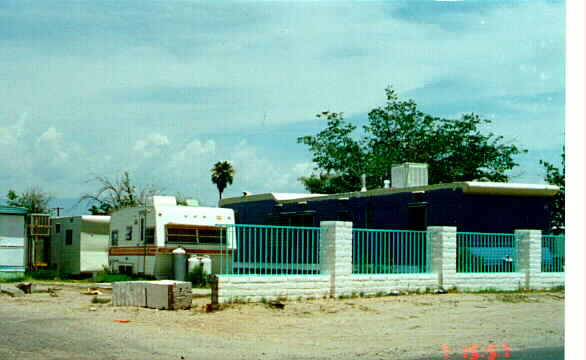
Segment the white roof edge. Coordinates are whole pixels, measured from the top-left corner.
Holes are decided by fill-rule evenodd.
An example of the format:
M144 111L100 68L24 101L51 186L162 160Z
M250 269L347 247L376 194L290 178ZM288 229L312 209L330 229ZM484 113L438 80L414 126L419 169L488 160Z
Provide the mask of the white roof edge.
M280 201L296 200L307 199L329 196L324 194L314 194L292 193L260 193L262 194L257 194L242 196L221 199L220 206L225 205L253 201L271 200Z
M326 196L328 195L320 194L313 194L291 193L272 193L273 196L275 200L292 200L301 199L312 198Z
M90 223L103 224L109 224L111 220L111 216L95 215L82 215L80 220L85 221Z
M464 182L465 186L464 192L473 193L502 194L523 195L535 195L552 196L558 193L560 189L558 186L545 184L531 184L509 183L485 182Z
M354 192L335 194L310 194L276 193L267 193L221 199L220 206L230 204L265 200L286 201L291 202L297 200L311 199L316 200L324 200L345 197L356 197L418 191L429 191L454 188L461 188L464 193L471 193L491 195L543 196L553 196L559 192L559 187L554 185L488 182L468 181L470 182L458 182L421 186L398 189L397 188L383 189L373 189L366 192Z

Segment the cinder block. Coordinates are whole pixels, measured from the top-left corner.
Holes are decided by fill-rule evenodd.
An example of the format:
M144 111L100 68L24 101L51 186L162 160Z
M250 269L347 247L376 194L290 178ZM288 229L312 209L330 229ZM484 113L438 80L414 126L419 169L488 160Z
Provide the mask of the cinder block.
M134 306L173 310L182 309L190 309L192 299L191 288L191 283L187 282L167 280L159 281L118 282L113 284L113 293L112 302L114 306Z

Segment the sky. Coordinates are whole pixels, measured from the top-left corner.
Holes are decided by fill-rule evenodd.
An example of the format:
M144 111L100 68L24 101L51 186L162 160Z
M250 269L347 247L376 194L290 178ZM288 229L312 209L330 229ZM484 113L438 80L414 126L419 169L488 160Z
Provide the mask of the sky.
M442 2L429 0L391 1L159 1L46 1L2 0L0 10L0 194L40 187L57 199L53 206L71 203L83 193L97 191L99 184L90 180L97 174L115 179L126 169L137 186L156 185L163 193L200 199L201 204L215 206L219 195L210 180L210 169L216 161L229 160L236 168L235 182L225 190L224 197L239 196L244 192L305 192L297 178L312 173L311 153L295 138L318 133L326 124L314 115L325 110L341 112L358 125L365 123L368 111L385 103L385 87L392 86L402 99L413 99L425 112L454 119L472 111L494 122L487 129L528 150L528 154L517 157L520 166L511 172L513 183L543 183L544 171L538 160L543 159L558 164L564 141L565 57L565 6L563 1L473 0ZM65 213L84 211L84 207L72 209L66 205Z

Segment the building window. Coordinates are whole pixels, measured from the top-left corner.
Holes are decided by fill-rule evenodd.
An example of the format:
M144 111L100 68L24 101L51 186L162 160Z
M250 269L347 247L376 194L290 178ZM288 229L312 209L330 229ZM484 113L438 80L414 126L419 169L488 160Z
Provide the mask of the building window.
M132 240L132 226L127 226L126 229L125 240Z
M113 230L111 233L111 242L112 246L117 246L118 244L118 230Z
M72 230L66 230L66 234L65 245L72 245L73 241L73 237Z
M426 230L427 226L427 206L423 205L410 205L408 208L408 226L410 230L415 230L422 231Z
M61 224L55 224L55 233L60 233L61 228Z
M352 219L349 211L347 210L339 210L337 214L337 220L340 221L352 221Z

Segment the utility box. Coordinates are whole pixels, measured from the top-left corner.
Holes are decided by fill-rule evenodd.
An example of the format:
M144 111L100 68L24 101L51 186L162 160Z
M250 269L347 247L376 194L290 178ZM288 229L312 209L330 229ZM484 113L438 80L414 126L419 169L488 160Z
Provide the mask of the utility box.
M112 296L112 304L115 306L132 306L172 310L187 309L191 308L192 296L191 282L167 280L159 281L147 281L117 282L112 284L113 295Z
M392 188L403 188L423 186L428 186L428 165L424 163L406 163L395 166L391 168Z

